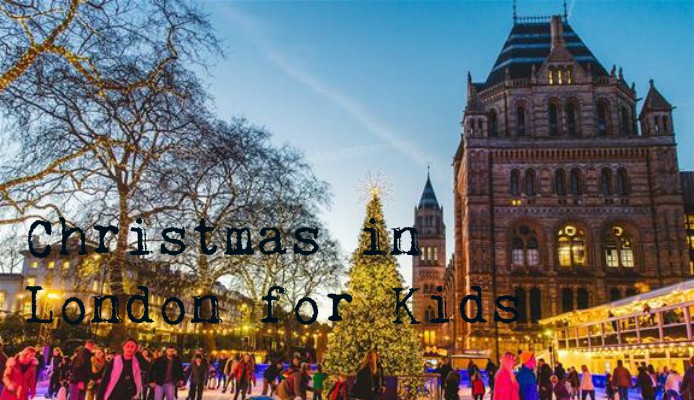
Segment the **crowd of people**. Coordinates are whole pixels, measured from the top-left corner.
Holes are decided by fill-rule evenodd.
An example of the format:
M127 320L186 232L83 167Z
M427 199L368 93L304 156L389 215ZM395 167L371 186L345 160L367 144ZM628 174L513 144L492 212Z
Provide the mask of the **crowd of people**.
M174 346L152 351L141 347L135 339L129 338L122 343L120 352L113 353L88 340L70 356L64 355L60 348L53 348L47 368L48 388L46 398L64 400L178 400L180 388L188 387L187 400L201 400L204 391L211 390L233 394L233 400L245 400L256 383L256 364L252 354L220 355L215 358L198 348L185 365ZM536 359L532 352L524 351L517 354L505 353L498 367L489 359L485 369L489 388L488 392L481 371L471 360L467 369L472 400L482 400L487 392L492 400L580 400L597 400L594 379L587 366L565 368L560 362L553 367L542 358ZM270 360L262 374L262 395L284 400L307 399L310 391L313 400L377 400L386 390L383 370L378 351L367 351L350 386L347 375L334 376L324 399L323 394L327 376L318 364L313 371L308 363L295 353L286 369L282 360ZM672 369L655 370L652 365L640 364L636 376L632 375L620 359L611 373L606 374L605 393L609 400L629 400L629 390L639 388L642 400L694 400L694 356L684 376ZM3 374L0 384L0 400L27 400L35 398L41 363L35 347L27 347L9 359L0 348L0 370ZM459 400L461 373L453 369L449 360L433 371L439 375L444 400Z
M572 366L567 369L559 362L553 368L541 358L537 360L532 352L524 351L517 355L509 352L502 356L498 370L490 360L486 370L489 376L490 394L491 400L571 400L585 399L596 400L594 378L586 365L581 366L580 371ZM612 372L606 374L605 391L608 400L629 400L629 389L639 389L642 400L694 400L694 358L692 356L689 367L683 377L675 370L664 368L657 372L652 365L640 364L637 375L633 379L630 372L624 365L622 360L617 360L617 365ZM477 400L485 393L484 383L481 379L478 371L468 366L468 373L471 378L472 397ZM452 376L455 372L450 372L444 388L444 400L458 400L458 386L459 376Z
M140 346L135 339L129 338L123 342L119 352L115 353L96 345L94 341L88 340L70 355L65 355L61 349L56 347L52 351L46 373L48 380L46 398L60 400L178 400L180 388L188 387L187 400L202 400L203 392L213 390L233 394L233 400L245 400L256 383L256 364L252 353L230 355L221 352L216 358L206 354L202 349L197 349L191 357L189 363L184 363L175 347L169 346L163 350L151 350ZM323 383L326 377L319 364L314 373L307 362L303 362L297 352L286 369L282 360L271 361L263 373L262 384L262 394L278 397L283 400L293 399L300 396L305 399L308 391L312 391L314 400L322 400ZM0 371L5 371L0 386L0 400L26 400L35 398L37 383L42 369L40 365L43 358L34 347L27 347L13 357L7 358L0 349ZM347 400L347 397L334 396L331 400Z

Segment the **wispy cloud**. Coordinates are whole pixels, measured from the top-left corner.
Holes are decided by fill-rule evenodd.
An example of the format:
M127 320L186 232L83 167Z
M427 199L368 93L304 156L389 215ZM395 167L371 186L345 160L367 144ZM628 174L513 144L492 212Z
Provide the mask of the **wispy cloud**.
M393 129L373 115L361 104L356 100L348 96L300 67L281 51L279 47L272 41L267 27L258 19L227 4L219 4L235 26L247 39L251 41L266 58L285 73L317 94L337 105L362 124L366 130L399 151L414 162L422 166L426 165L427 161L433 158L428 157L413 143L403 140L395 134ZM350 153L349 148L345 153Z
M354 146L346 147L340 149L324 151L308 155L309 161L317 164L329 162L334 162L350 160L356 158L374 155L385 150L387 146L381 145L358 145Z

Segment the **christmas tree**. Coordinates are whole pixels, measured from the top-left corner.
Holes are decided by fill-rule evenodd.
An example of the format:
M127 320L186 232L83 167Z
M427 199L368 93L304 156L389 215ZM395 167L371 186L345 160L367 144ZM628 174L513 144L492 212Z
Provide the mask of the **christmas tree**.
M378 190L373 187L366 211L364 228L373 228L377 234L378 244L382 254L370 255L363 253L371 249L371 233L364 230L360 233L359 244L351 259L351 266L347 291L353 298L351 303L341 302L340 309L341 321L335 322L325 355L324 368L330 374L355 374L364 354L370 350L377 350L380 356L385 375L416 375L423 372L423 358L416 331L410 323L410 319L402 308L400 317L403 323L395 325L395 293L392 288L404 288L404 281L398 270L398 265L394 256L390 254L391 244L383 216L382 205ZM407 290L402 290L401 299L407 294Z

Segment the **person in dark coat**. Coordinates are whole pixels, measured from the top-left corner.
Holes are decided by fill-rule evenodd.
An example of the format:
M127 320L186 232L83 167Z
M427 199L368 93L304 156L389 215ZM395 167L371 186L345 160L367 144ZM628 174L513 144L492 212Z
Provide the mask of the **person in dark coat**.
M560 362L557 362L556 366L554 370L554 375L556 375L560 381L565 379L566 372L563 366Z
M488 377L488 379L490 390L490 400L493 400L494 387L495 379L495 375L498 369L497 365L496 365L492 362L491 358L488 358L488 361L485 370Z
M159 400L163 399L170 400L174 400L177 387L183 384L184 380L184 373L181 359L176 355L176 351L173 346L169 346L166 350L166 355L155 360L150 369L149 379L150 387L154 388L155 396L155 400Z
M682 381L680 388L680 392L684 400L694 400L694 356L690 360L690 365L685 374Z
M570 394L566 386L565 380L560 380L556 375L552 375L550 379L552 385L551 390L554 394L557 400L566 400L570 399Z
M355 383L352 389L352 397L361 400L374 400L380 392L381 387L379 381L377 362L377 354L373 351L368 351L365 355L363 360L357 372Z
M655 400L655 387L654 383L656 378L652 377L647 368L640 368L639 371L634 388L640 387L642 400Z
M446 385L445 384L447 378L449 374L452 370L451 364L449 359L448 359L438 368L437 368L435 372L439 374L439 388L441 388Z
M272 396L276 388L278 379L282 370L282 365L281 361L277 361L269 364L269 365L263 374L263 384L262 395L264 396L268 394L268 388L270 396Z
M47 397L51 398L59 392L61 385L61 379L65 374L60 370L66 366L63 362L63 355L62 350L58 347L53 349L53 354L48 372L49 376L49 384L48 388Z
M202 355L196 354L190 366L190 383L189 400L201 400L208 376L208 370L203 362Z
M459 396L458 393L459 391L460 373L452 369L445 378L444 376L444 400L459 400Z
M543 358L539 358L538 361L538 377L537 377L539 388L539 392L540 400L552 400L552 386L551 378L553 374L551 367L547 364Z
M92 375L91 370L91 362L92 352L95 346L94 340L87 340L84 344L83 348L78 352L73 359L70 372L69 380L70 384L69 395L70 400L84 400L86 394L88 381L89 381Z

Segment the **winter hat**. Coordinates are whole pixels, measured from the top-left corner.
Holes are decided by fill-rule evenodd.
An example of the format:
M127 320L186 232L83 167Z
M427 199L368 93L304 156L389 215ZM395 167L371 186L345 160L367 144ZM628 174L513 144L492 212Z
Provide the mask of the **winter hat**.
M520 359L521 365L524 365L534 357L534 353L533 353L529 351L523 351L520 355Z

